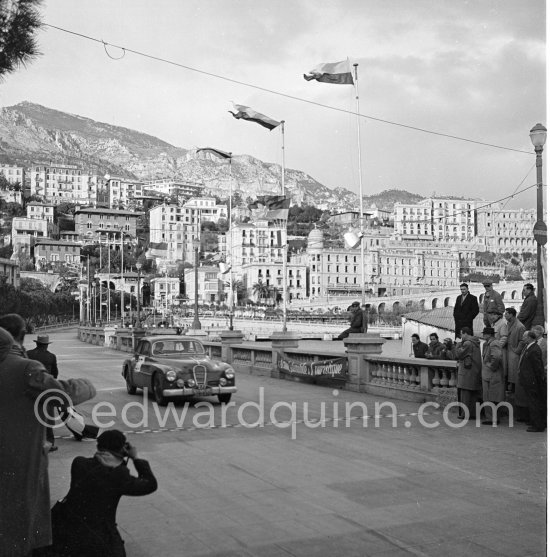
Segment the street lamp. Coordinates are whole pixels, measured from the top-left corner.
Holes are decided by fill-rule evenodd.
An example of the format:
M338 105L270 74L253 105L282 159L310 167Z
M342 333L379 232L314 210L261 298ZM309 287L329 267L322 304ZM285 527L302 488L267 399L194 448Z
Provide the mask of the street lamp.
M545 302L545 290L541 257L542 253L542 246L546 244L546 226L544 222L543 207L543 179L542 168L543 164L542 159L543 148L546 140L547 130L542 124L538 123L530 131L530 137L536 153L537 185L537 221L534 228L534 234L537 245L537 310L533 324L545 326L544 304Z
M194 282L194 317L192 325L192 329L197 330L201 330L201 324L198 317L198 301L199 297L198 292L198 279L199 257L200 240L198 238L194 238L192 243L195 254L194 265L195 263Z
M141 290L140 286L141 276L142 263L138 262L137 261L136 266L138 274L137 291L137 315L136 328L141 328Z

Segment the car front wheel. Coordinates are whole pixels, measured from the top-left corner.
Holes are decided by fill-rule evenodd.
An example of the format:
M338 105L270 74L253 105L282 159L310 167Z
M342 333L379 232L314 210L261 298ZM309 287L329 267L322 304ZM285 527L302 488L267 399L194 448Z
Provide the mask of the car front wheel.
M164 390L163 382L163 378L161 373L156 373L153 378L153 390L154 398L157 404L161 406L165 406L168 402L166 397L163 394L163 388Z
M219 394L218 397L220 404L225 404L229 403L231 399L232 393L226 393L222 394Z
M124 375L126 383L126 389L128 394L132 395L136 394L137 390L137 389L132 383L130 377L130 371L127 367L125 370L125 375Z

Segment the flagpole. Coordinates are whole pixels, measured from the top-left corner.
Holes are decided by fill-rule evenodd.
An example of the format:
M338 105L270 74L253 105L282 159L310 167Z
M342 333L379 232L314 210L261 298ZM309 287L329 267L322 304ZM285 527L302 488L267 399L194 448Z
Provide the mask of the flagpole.
M363 200L362 166L361 147L360 120L359 92L358 89L358 63L353 64L355 71L355 76L354 83L356 98L357 126L358 155L359 177L359 191L360 201L359 205L360 209L360 227L361 245L360 249L361 259L361 288L362 304L365 304L366 300L365 283L365 254L364 239Z
M288 245L288 237L285 232L285 241L282 248L283 252L283 325L282 329L283 333L287 333L287 267ZM285 122L283 119L281 122L282 146L282 164L281 187L281 193L284 198L285 194ZM285 229L286 227L286 220L285 222Z
M233 332L234 329L233 325L234 309L233 275L232 266L233 265L232 258L233 260L232 253L232 157L230 152L229 163L229 179L230 177L229 201L229 263L229 330Z

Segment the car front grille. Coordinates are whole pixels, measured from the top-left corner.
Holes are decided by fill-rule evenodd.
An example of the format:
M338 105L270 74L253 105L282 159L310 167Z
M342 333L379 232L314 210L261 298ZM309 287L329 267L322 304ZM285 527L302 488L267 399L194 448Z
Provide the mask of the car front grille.
M196 383L198 387L203 387L207 385L207 371L205 365L196 365L193 369L193 376Z

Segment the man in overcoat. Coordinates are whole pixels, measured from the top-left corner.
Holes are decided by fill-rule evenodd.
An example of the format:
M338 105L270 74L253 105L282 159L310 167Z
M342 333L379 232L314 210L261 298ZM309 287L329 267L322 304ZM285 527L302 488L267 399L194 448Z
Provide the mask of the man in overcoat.
M489 281L485 281L483 285L485 289L485 293L483 296L482 306L484 325L488 327L491 326L491 315L498 315L502 316L505 310L505 307L501 295L493 289L493 284Z
M363 312L361 311L360 302L355 302L350 306L349 311L351 312L350 317L350 327L342 332L335 340L342 340L348 337L350 333L363 333Z
M534 286L528 282L523 288L522 294L524 298L520 311L517 317L519 321L523 324L526 330L530 330L536 315L537 309L537 298L534 292Z
M507 323L507 338L506 342L507 362L506 374L508 386L507 391L515 392L516 385L519 368L519 358L523 348L522 336L525 331L525 327L517 318L517 312L514 307L510 307L505 310L504 316Z
M25 323L20 316L11 313L11 320L20 323L11 330L19 329L19 333L15 339L5 329L0 328L0 520L0 554L12 557L22 557L30 555L34 549L49 545L51 540L50 497L47 466L48 462L46 447L44 419L40 410L47 407L46 397L42 394L52 390L64 393L75 403L81 403L95 396L95 389L87 379L71 379L60 382L48 374L41 363L23 357L20 350L25 334ZM35 413L35 400L38 408Z
M529 432L543 432L546 428L546 384L540 346L536 343L536 335L532 330L525 333L525 339L524 348L520 357L519 364L519 371L518 380L522 387L525 393L529 412L530 426L526 431Z
M483 331L483 337L485 341L482 350L482 380L483 402L488 402L497 405L505 400L505 388L504 369L502 363L502 350L498 342L495 338L495 330L491 327L486 327ZM492 418L482 422L485 425L497 425L500 421L498 415L493 414Z
M466 326L461 329L461 341L457 346L456 352L458 363L457 389L459 402L463 403L466 407L469 415L468 419L476 419L476 406L481 397L482 382L481 377L482 363L479 338L473 336L472 330Z
M473 322L479 311L479 305L476 297L469 292L468 284L464 283L460 285L461 294L456 299L453 311L453 315L455 326L455 337L460 338L460 331L462 327L468 327L473 330Z

